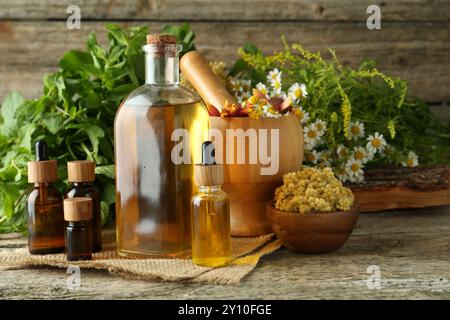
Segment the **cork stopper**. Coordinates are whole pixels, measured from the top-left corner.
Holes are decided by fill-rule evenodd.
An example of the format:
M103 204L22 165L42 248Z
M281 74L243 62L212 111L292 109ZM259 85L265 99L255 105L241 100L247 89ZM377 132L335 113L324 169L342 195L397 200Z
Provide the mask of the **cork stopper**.
M64 200L64 219L67 221L86 221L92 219L92 199L85 197L77 197Z
M32 161L27 163L28 169L28 183L48 183L56 181L58 179L57 172L57 160L46 160L44 161Z
M90 182L95 181L95 162L86 160L79 161L71 161L67 163L68 175L68 182Z
M163 45L168 44L175 44L177 43L177 39L176 36L172 35L160 34L151 34L146 36L147 44Z

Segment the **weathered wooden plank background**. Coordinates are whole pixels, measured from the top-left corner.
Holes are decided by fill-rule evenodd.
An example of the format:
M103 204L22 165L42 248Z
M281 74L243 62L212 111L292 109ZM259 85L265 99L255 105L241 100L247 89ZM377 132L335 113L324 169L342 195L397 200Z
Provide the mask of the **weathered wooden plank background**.
M411 93L429 102L440 117L447 120L450 116L450 22L450 0L444 0L285 0L252 0L248 1L226 0L198 0L192 1L158 0L1 0L0 5L0 101L9 90L18 89L28 97L36 97L41 91L42 74L56 69L58 60L67 49L82 49L87 35L90 31L96 31L100 39L105 39L104 22L111 21L123 24L148 24L153 32L158 32L164 24L191 21L193 29L197 32L197 47L206 53L208 58L216 60L220 59L230 63L237 57L237 49L246 42L253 42L266 52L282 49L280 35L284 34L288 41L301 43L308 49L325 51L328 46L334 48L343 63L355 65L365 58L374 58L378 63L379 69L390 74L397 75L409 81ZM370 30L366 29L367 7L372 4L380 5L382 11L381 30ZM80 30L68 30L65 23L67 7L73 4L80 5L82 21Z

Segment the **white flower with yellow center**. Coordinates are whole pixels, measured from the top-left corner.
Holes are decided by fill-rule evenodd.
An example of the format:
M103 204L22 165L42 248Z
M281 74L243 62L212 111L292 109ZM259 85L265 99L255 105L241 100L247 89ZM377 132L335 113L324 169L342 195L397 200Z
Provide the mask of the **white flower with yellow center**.
M366 148L359 146L360 147L356 147L353 149L352 156L355 160L359 160L360 161L364 164L373 159L374 155L373 153L369 152Z
M367 141L368 141L366 147L368 151L374 154L377 152L381 152L386 147L387 143L382 134L380 134L377 132L374 133L376 134L368 136Z
M364 179L363 164L362 162L351 157L347 162L345 166L345 170L348 175L350 181L353 182L359 182L363 180Z
M355 122L350 122L349 127L349 131L351 136L353 140L355 140L359 138L363 138L365 134L365 128L363 123L357 121Z
M266 85L264 85L264 84L260 82L260 84L259 82L256 86L256 90L257 88L262 94L267 95L268 93L268 91Z
M321 136L325 133L326 129L326 122L320 119L318 119L312 124L314 124L318 132L319 136Z
M335 170L335 174L341 182L345 182L349 180L349 175L346 173L345 168L336 168Z
M294 107L292 111L292 113L298 117L303 125L307 123L309 119L309 113L304 110L300 107Z
M319 140L320 138L319 133L314 124L310 124L309 126L305 126L304 131L304 139L305 143L315 146Z
M304 84L295 83L289 88L288 92L288 96L295 102L298 102L301 98L306 97L308 94L306 90L306 85Z
M271 83L276 80L279 80L277 81L281 82L281 76L282 72L281 72L276 68L268 72L267 78L268 82L272 82Z
M282 87L281 80L279 79L277 79L270 82L272 89L272 95L275 96L280 95L282 92Z
M315 150L311 150L305 153L305 160L306 162L310 162L314 164L317 164L320 159L320 152L318 152Z
M406 161L402 162L402 165L405 167L414 167L418 166L419 162L418 161L418 157L416 153L412 151L411 150L408 154L408 157Z
M349 153L348 148L341 144L339 144L337 148L337 155L342 158L342 157L346 157Z

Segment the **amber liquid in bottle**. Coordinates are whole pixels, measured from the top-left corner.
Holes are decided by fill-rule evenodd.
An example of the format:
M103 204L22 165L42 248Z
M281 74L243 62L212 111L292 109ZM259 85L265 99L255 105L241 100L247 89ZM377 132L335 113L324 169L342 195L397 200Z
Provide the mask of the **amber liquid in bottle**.
M190 204L192 194L196 190L193 178L193 164L201 158L201 143L207 138L208 116L206 109L196 94L179 85L178 53L180 48L175 44L169 44L162 52L155 52L159 47L150 45L146 45L146 84L133 91L122 103L116 115L115 124L116 192L116 220L117 248L120 255L127 256L183 256L191 252L191 227ZM183 150L174 149L181 141L188 142Z
M192 227L192 259L194 264L212 267L218 267L227 264L231 259L230 236L230 204L226 193L221 190L220 186L200 186L198 193L192 198L192 218L193 222Z
M49 183L36 183L29 195L27 200L28 220L28 234L29 252L32 254L44 254L62 252L65 248L63 200L61 194Z

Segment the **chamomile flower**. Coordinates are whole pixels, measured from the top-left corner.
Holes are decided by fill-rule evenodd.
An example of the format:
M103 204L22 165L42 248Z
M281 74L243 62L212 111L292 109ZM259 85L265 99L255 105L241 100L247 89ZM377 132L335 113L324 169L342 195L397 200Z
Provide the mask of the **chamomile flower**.
M334 171L337 177L341 182L345 182L349 180L349 176L346 172L345 168L337 167Z
M368 136L367 141L368 141L366 147L368 151L374 154L377 152L381 152L386 147L387 143L382 134L380 134L377 132L374 133L376 134Z
M304 140L306 143L311 145L314 146L316 145L320 138L319 132L314 124L310 124L309 126L305 126L304 131Z
M281 94L282 94L282 87L281 80L279 79L275 79L270 82L272 89L272 94L273 96L277 96Z
M259 82L256 86L256 90L257 89L262 93L265 95L269 94L268 93L268 91L266 85L260 82L260 84Z
M363 123L357 121L355 122L350 122L349 127L349 132L353 140L355 140L359 138L363 138L365 134L365 128Z
M267 103L266 103L262 105L262 115L265 117L270 117L277 118L280 116L281 116L274 107Z
M359 182L363 180L364 179L363 164L362 162L351 157L347 162L345 166L345 170L348 175L350 181L353 182Z
M314 164L317 164L320 159L320 152L318 152L315 150L311 150L305 153L305 161L310 162Z
M418 166L419 162L418 161L418 157L416 153L412 151L411 150L408 154L408 156L407 160L402 162L402 165L405 167L414 167Z
M318 135L321 136L325 133L326 129L326 122L320 119L318 119L312 124L314 124L318 132Z
M272 82L271 83L276 80L278 80L278 82L281 82L281 74L283 73L276 68L268 72L267 78L268 82Z
M304 110L300 107L294 107L292 111L292 113L296 115L300 120L303 125L307 123L309 119L309 113Z
M291 97L294 102L298 102L301 98L305 97L308 95L305 84L294 83L289 89L288 92L288 96Z
M348 148L341 144L339 144L337 148L337 155L342 158L343 157L344 157L348 156L349 152Z
M364 164L373 159L374 155L374 154L370 152L365 148L360 146L353 148L352 156L355 160L359 160L360 161Z

